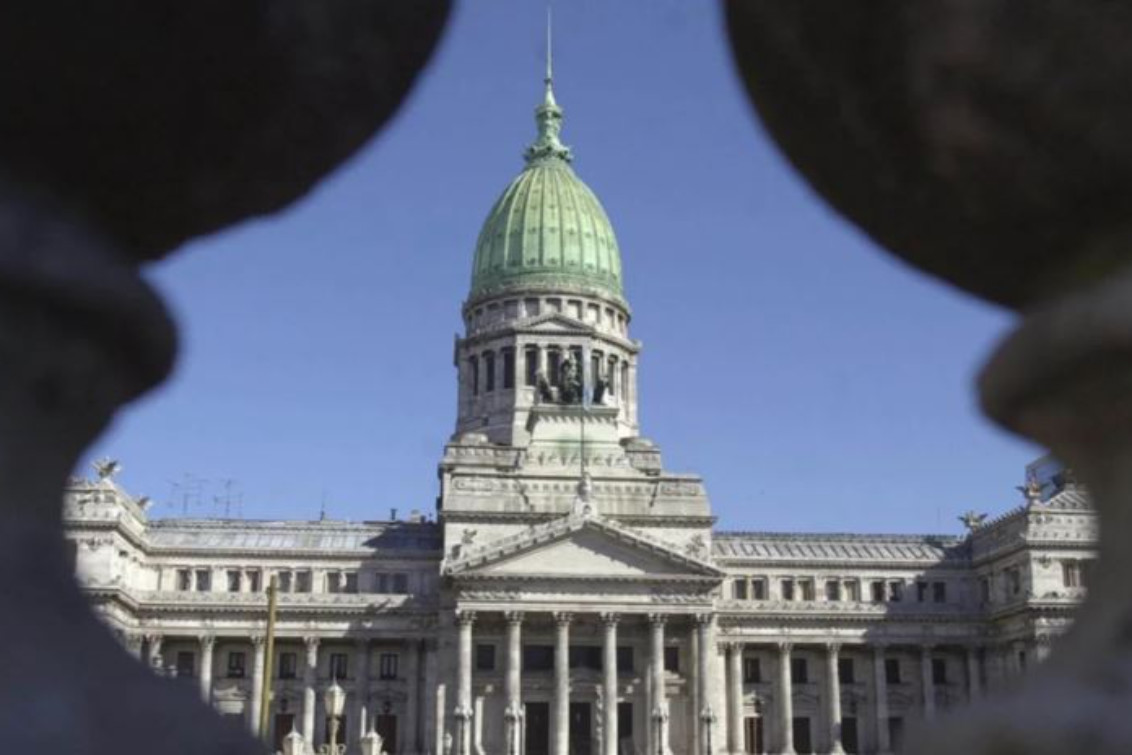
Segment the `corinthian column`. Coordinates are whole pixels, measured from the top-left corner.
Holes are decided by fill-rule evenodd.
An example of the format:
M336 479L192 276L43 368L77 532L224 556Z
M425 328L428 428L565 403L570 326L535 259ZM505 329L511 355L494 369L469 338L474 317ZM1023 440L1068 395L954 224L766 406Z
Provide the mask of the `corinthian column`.
M305 742L313 746L314 737L316 694L315 689L319 643L319 637L308 636L304 638L305 650L305 662L303 673L304 694L302 728L302 735Z
M778 645L779 654L778 673L779 719L781 747L780 751L786 755L791 755L795 752L793 740L793 722L791 660L792 644L783 642Z
M252 684L250 700L250 719L248 724L253 734L258 735L259 723L263 703L262 694L265 666L265 642L266 638L262 635L254 635L251 639L254 649L254 654Z
M666 618L663 614L649 614L649 619L651 634L651 669L653 696L653 705L651 716L653 732L652 745L656 755L665 755L668 751L668 713L665 686L664 651L664 629Z
M201 659L199 679L200 691L203 701L207 704L211 704L211 693L214 658L215 636L211 635L203 635L199 638Z
M617 644L617 627L619 618L617 614L603 613L601 617L604 627L603 650L603 694L605 702L604 713L604 740L603 755L618 755L618 740L619 736L617 711L618 689Z
M504 682L507 705L505 712L506 755L521 755L521 729L520 724L522 712L521 693L521 628L523 616L521 612L507 612L505 616L507 623L507 642L508 646L506 676Z
M713 755L716 717L711 705L710 696L712 686L710 676L712 668L711 657L713 634L713 614L701 614L696 616L697 628L697 698L701 709L696 713L699 717L699 729L698 748L701 755Z
M475 618L474 612L459 611L456 617L459 633L458 639L457 694L457 707L455 711L456 735L456 755L471 755L471 722L473 717L472 700L472 630Z
M827 690L826 698L827 706L827 718L829 726L829 744L831 753L836 754L843 752L842 737L842 721L840 691L839 664L839 653L840 645L836 643L827 644L826 670Z
M569 755L569 712L570 690L569 655L569 644L571 613L554 613L556 632L554 669L554 713L553 720L554 742L554 755Z
M742 674L743 652L744 645L740 642L731 642L727 645L728 659L728 680L729 684L728 705L728 742L731 752L740 754L743 750L743 679Z

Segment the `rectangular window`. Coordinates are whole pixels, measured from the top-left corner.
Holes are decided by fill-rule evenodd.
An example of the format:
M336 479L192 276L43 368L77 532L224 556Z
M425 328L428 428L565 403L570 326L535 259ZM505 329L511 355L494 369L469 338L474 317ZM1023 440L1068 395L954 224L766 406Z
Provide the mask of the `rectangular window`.
M503 376L502 380L504 389L513 389L515 382L515 353L513 349L509 348L502 349L503 365Z
M540 311L539 304L539 300L536 298L525 298L524 303L525 317L533 317L538 316Z
M806 658L791 658L791 681L796 684L803 684L808 683L808 664Z
M892 752L903 752L904 732L904 722L903 718L897 717L890 717L888 722L890 745Z
M747 581L741 578L733 580L733 598L737 600L746 600L748 591L747 588Z
M195 653L191 651L178 651L176 655L176 674L177 678L191 678L195 677Z
M872 602L884 602L885 598L885 583L879 580L875 580L870 583L871 595Z
M854 754L860 751L857 721L856 717L848 716L842 717L841 731L842 745L845 752L850 754Z
M298 593L310 593L312 590L313 576L311 570L303 570L295 573L295 591Z
M261 591L262 587L262 578L260 570L251 570L247 572L248 588L250 592L257 593Z
M245 677L246 665L246 653L238 651L234 651L228 653L227 672L227 678L241 679Z
M379 658L379 679L384 680L394 680L398 678L398 654L394 653L382 653Z
M616 396L616 387L617 365L618 361L615 356L611 356L607 362L607 367L608 371L606 376L607 390L610 396Z
M933 684L940 685L944 685L948 683L947 676L947 664L945 659L939 658L933 658L931 661L931 672Z
M375 576L374 587L375 593L384 594L389 592L390 584L389 574L385 573L376 573Z
M535 386L537 382L538 368L538 351L537 347L527 347L524 352L525 366L525 384L528 386Z
M570 668L581 669L588 669L597 671L601 671L603 667L603 659L602 648L598 646L570 646L568 649L568 664Z
M812 579L805 579L803 580L799 580L799 585L802 601L815 601L815 587Z
M338 572L328 572L326 575L326 587L328 593L337 593L341 592L341 574Z
M297 654L293 652L281 652L279 655L279 670L278 675L280 679L295 679L297 672Z
M619 702L617 707L618 727L618 735L621 741L633 741L633 704L630 702Z
M396 573L392 575L391 584L391 593L401 595L408 594L408 575L404 573Z
M760 658L756 657L745 657L743 660L743 681L747 684L756 684L762 682Z
M238 570L228 570L226 574L227 578L227 590L230 592L240 592L242 584L242 573Z
M928 589L928 585L926 582L918 581L916 583L916 588L917 602L922 603L927 602Z
M932 595L934 603L946 603L947 597L946 590L947 584L944 582L937 582L932 582Z
M844 591L847 601L854 602L860 602L860 585L858 581L854 580L844 581Z
M617 671L621 673L632 673L634 669L634 650L632 646L618 646L616 650L617 658Z
M505 319L515 319L518 315L518 306L519 302L515 300L504 301L503 312Z
M744 718L744 753L753 754L766 752L763 739L763 731L762 718L757 716L748 716Z
M178 569L176 575L176 582L177 590L182 591L190 591L192 583L192 574L190 569Z
M766 579L755 579L751 581L751 600L766 600L767 590Z
M852 658L838 658L838 671L839 679L841 684L853 684L856 682L855 677L855 665Z
M794 581L791 579L783 579L781 583L781 590L782 600L787 601L793 601L795 598Z
M496 649L493 644L480 643L476 645L475 666L476 671L485 672L490 672L495 670L495 653Z
M675 673L680 673L679 652L678 646L666 646L664 649L664 671Z
M288 593L292 591L292 572L288 571L281 571L277 573L279 592Z
M548 298L546 301L548 312L561 313L562 309L562 303L561 299L555 298Z
M990 580L985 577L979 579L980 591L980 597L983 604L989 604L991 601L991 597Z
M472 396L478 396L480 388L480 380L479 361L477 357L474 356L469 358L468 363L468 369L471 379L471 384Z
M1017 597L1021 592L1021 575L1020 570L1016 567L1007 569L1006 573L1010 594Z
M329 671L332 679L347 679L349 670L349 656L345 653L331 653L329 656Z
M889 658L885 660L885 678L887 683L892 684L901 684L901 669L899 659Z
M837 602L841 600L841 583L836 580L826 580L825 585L826 601Z
M485 392L493 392L495 388L495 353L490 351L483 354L484 370L485 374L484 387Z
M889 584L889 600L892 602L900 602L903 600L904 590L904 583L901 581L891 581Z
M794 742L795 752L800 755L814 753L811 735L810 717L794 717L793 722Z
M543 672L553 670L554 650L553 646L547 645L527 645L523 647L522 667L524 671L537 672Z
M211 571L206 569L196 570L196 588L198 592L207 592L211 590Z
M343 590L344 592L353 594L358 592L358 576L357 572L349 572L344 574L344 579Z

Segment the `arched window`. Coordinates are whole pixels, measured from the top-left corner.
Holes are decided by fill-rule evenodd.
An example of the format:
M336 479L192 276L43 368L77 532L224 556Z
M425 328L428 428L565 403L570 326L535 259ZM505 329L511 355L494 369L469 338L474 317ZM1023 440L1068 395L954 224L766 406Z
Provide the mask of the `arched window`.
M485 372L485 392L490 392L494 391L495 385L495 353L491 351L483 352L483 357Z
M503 366L503 389L513 389L515 384L515 351L512 347L507 347L502 350Z
M472 395L474 396L479 394L479 362L478 357L473 356L468 359L468 370L470 374Z

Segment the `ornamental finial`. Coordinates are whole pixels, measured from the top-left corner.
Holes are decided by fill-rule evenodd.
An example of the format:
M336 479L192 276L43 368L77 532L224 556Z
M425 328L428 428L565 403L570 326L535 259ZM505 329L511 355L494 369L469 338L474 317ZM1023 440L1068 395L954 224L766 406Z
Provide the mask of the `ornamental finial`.
M558 105L554 96L553 87L552 26L551 9L548 4L547 14L546 65L544 101L535 110L538 138L526 149L525 156L528 163L545 158L556 158L566 161L572 160L571 150L561 142L559 137L562 125L563 111Z

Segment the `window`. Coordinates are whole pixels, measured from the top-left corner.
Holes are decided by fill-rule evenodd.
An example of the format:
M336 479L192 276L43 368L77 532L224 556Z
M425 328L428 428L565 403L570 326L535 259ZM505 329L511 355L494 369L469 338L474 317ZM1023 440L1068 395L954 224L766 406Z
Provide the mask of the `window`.
M338 572L328 572L326 576L327 592L330 593L337 593L341 592L341 574Z
M946 603L947 598L946 583L944 582L932 582L932 597L934 603Z
M518 315L518 308L519 302L515 300L504 301L503 309L504 317L507 319L515 319Z
M312 590L313 576L311 570L303 570L295 573L295 591L298 593L310 593Z
M491 644L482 643L476 645L475 666L475 671L490 672L495 670L495 646Z
M246 667L246 653L239 651L233 651L228 653L227 672L227 678L244 678Z
M207 592L211 590L211 571L206 569L196 570L196 588L198 592Z
M193 678L195 675L195 653L191 651L178 651L176 655L175 669L177 678Z
M546 356L547 364L547 377L551 386L558 386L559 382L561 361L561 351L557 348L549 348Z
M679 648L676 646L666 646L664 649L664 671L675 673L680 673L679 654Z
M858 581L854 580L850 580L843 583L845 596L845 600L852 602L860 602L860 585Z
M329 656L329 671L332 679L344 679L348 678L349 665L348 664L348 655L345 653L331 653Z
M374 590L378 593L388 593L390 584L390 574L380 573L375 573Z
M278 675L280 679L295 679L297 671L297 654L293 652L281 652L279 655L279 671Z
M178 569L176 573L176 589L180 591L190 591L192 584L192 574L190 569Z
M980 591L980 597L983 604L989 604L991 600L990 580L986 577L984 577L979 579Z
M408 594L408 575L404 573L396 573L392 575L392 593L401 595Z
M630 702L619 702L617 707L618 727L618 732L619 738L623 741L627 740L632 741L633 737L633 704Z
M803 580L799 580L799 585L802 601L815 601L815 589L813 579L805 579Z
M848 716L843 716L841 724L841 736L843 749L846 753L853 754L859 752L859 738L856 717Z
M825 588L826 600L836 602L841 600L841 585L839 581L835 580L827 580L825 583Z
M468 369L471 379L471 383L472 395L475 396L479 394L479 361L477 357L473 356L468 359Z
M904 588L904 583L901 581L891 581L889 584L889 600L892 602L900 602L903 600Z
M538 347L527 347L524 352L525 366L525 384L528 386L535 386L537 382L538 366Z
M765 753L762 718L757 716L748 716L744 718L744 753Z
M634 649L630 646L618 646L616 650L617 660L617 671L623 673L632 673L634 669Z
M238 570L228 570L226 575L227 577L227 590L230 592L240 592L242 584L242 573Z
M524 303L525 315L528 317L536 317L539 313L539 300L536 298L525 298Z
M596 386L597 382L602 376L603 352L595 350L591 352L591 382Z
M561 299L557 298L548 298L546 301L547 307L549 312L560 313L562 310L562 303Z
M617 362L617 357L611 356L608 360L608 371L606 379L607 385L607 391L610 396L616 396L616 390Z
M602 648L598 646L570 646L568 650L568 664L570 668L583 669L588 669L598 671L602 670L603 666Z
M1015 596L1021 594L1021 577L1020 570L1016 567L1010 567L1006 572L1007 582L1010 594Z
M578 320L582 320L582 302L577 300L569 300L567 304L570 316Z
M872 602L883 602L885 598L885 585L883 581L875 580L870 583L871 595Z
M806 658L791 658L791 681L796 684L803 684L808 683L808 664Z
M756 657L745 657L743 660L743 682L747 684L755 684L762 683L760 658Z
M795 717L792 722L793 728L794 751L800 755L807 753L813 753L810 720L808 717Z
M901 752L903 749L904 735L904 720L899 717L889 717L888 722L890 745L891 750L895 752Z
M488 351L483 354L483 359L485 375L485 381L484 388L485 392L493 392L495 388L495 356L494 352Z
M289 593L292 589L292 573L289 571L281 571L277 573L278 583L278 588L280 592Z
M782 579L781 586L782 600L787 601L793 601L795 598L794 581L791 579Z
M917 602L922 603L927 602L928 588L928 583L920 581L916 581L916 588Z
M746 600L748 596L747 583L745 579L740 578L733 581L733 598L737 600Z
M503 374L502 383L504 389L513 389L515 384L515 351L511 348L506 348L502 350L503 364Z
M855 684L855 665L852 658L838 658L838 675L841 684Z
M1081 571L1081 565L1079 561L1071 560L1062 561L1063 587L1076 588L1082 586Z
M358 593L358 576L357 572L348 572L343 575L344 580L343 591L347 593Z
M398 655L395 653L382 653L379 658L379 679L384 680L393 680L398 678Z
M887 683L892 684L901 684L901 671L899 659L889 658L885 660L885 678Z
M553 669L554 650L553 646L547 645L527 645L523 647L522 662L523 671L540 672L549 671Z
M247 572L248 588L250 592L257 593L261 591L262 587L262 581L261 572L258 570L251 570Z
M947 676L947 664L945 659L939 658L933 658L931 661L931 669L932 683L936 685L944 685L948 683Z
M751 600L765 600L767 592L766 579L755 579L751 581Z

